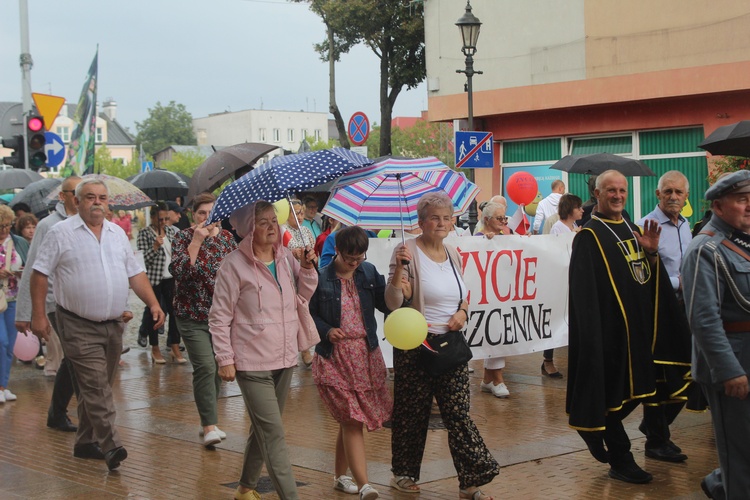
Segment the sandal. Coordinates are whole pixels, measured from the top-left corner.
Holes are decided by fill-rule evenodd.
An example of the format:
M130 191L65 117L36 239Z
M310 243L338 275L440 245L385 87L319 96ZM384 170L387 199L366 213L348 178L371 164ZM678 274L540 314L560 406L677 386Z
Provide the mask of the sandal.
M484 493L478 488L477 488L472 491L461 489L459 491L459 500L492 500L494 498Z
M416 482L412 478L408 476L393 476L390 481L390 487L404 493L415 494L420 493L420 489Z

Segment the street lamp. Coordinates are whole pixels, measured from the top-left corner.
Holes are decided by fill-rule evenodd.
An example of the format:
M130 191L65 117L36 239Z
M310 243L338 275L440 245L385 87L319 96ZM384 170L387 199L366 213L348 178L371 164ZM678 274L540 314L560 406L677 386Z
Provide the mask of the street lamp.
M475 71L473 65L473 56L476 52L476 47L480 31L481 23L477 17L473 15L471 6L468 0L464 15L455 23L459 28L462 39L462 51L465 56L465 69L461 70L456 70L456 72L465 74L467 78L467 82L465 89L468 95L468 130L473 132L473 96L472 77L476 74L482 74L482 71ZM470 230L473 232L477 222L477 207L476 200L473 200L469 208L469 222ZM467 177L470 181L474 181L474 170L470 168Z

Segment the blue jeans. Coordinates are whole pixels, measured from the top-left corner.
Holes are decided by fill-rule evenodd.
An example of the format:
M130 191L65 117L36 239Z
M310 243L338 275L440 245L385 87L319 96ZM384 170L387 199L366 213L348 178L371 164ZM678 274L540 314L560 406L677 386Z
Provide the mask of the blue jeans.
M13 352L17 336L17 331L15 327L15 323L16 301L8 302L8 308L2 313L0 313L0 387L7 388L13 357Z

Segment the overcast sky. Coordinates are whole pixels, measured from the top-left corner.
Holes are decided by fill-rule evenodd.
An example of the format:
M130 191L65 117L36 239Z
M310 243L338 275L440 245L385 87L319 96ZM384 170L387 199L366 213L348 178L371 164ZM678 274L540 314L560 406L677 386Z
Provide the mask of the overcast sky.
M328 112L328 67L313 49L313 44L325 38L324 24L305 5L279 0L132 0L121 2L106 0L28 0L29 11L30 50L34 63L31 73L32 91L65 97L69 103L77 103L89 67L99 43L98 102L113 98L118 104L118 120L135 134L135 122L145 120L149 108L159 101L164 105L173 100L184 105L195 118L218 112L255 109ZM357 47L337 64L337 101L345 121L356 111L364 111L372 122L380 122L378 87L379 60L365 47ZM3 0L0 4L0 101L22 101L19 56L21 50L18 0ZM424 82L416 89L400 94L392 116L417 116L428 105Z

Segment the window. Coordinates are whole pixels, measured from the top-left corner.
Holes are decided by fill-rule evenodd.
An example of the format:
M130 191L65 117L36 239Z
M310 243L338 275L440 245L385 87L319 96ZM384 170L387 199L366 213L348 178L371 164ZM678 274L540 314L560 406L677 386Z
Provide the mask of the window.
M294 129L288 129L288 142L295 142L294 131Z
M260 128L258 132L259 141L261 142L265 142L266 140L266 129L264 128Z
M301 133L302 139L300 140L305 140L308 136L308 130L303 128L301 131Z
M320 141L321 139L321 130L316 128L314 137L316 142Z
M57 126L59 127L56 127L56 132L58 136L60 136L61 140L65 143L69 142L70 138L70 128L66 126L65 127L61 126Z
M103 130L101 127L97 127L96 130L96 142L100 143L103 142Z
M280 129L276 128L274 128L273 131L273 142L280 142Z

